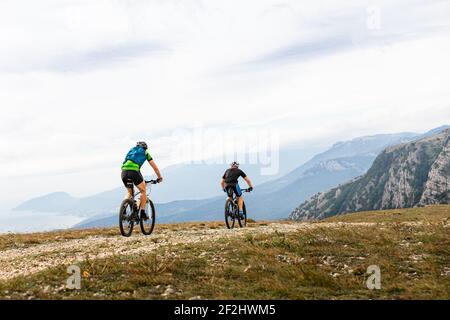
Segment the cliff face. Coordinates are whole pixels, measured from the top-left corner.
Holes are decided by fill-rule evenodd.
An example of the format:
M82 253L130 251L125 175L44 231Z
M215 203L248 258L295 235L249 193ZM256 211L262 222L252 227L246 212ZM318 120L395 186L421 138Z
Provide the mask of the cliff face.
M316 194L309 200L297 207L290 215L290 219L297 220L319 219L335 215L356 211L401 208L405 208L430 204L437 204L450 203L450 130L446 130L440 133L420 140L399 145L385 149L376 159L371 167L365 175L347 183L339 186L325 193Z
M428 179L425 185L425 189L422 195L420 202L421 205L431 204L448 203L450 202L450 145L449 139L447 139L447 143L443 147L441 152L432 166L430 171L428 175Z

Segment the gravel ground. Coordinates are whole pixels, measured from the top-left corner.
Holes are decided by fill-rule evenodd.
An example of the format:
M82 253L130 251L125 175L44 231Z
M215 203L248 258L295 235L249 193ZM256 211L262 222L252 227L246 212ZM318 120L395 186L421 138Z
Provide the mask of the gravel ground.
M151 252L163 246L172 246L182 244L190 244L208 241L213 241L229 237L242 237L248 234L260 234L277 232L288 233L311 228L326 227L337 228L349 226L367 226L376 225L372 223L284 223L276 222L261 226L256 226L249 228L238 228L230 230L225 228L194 230L190 229L178 230L158 230L157 225L153 234L147 237L137 232L128 238L120 236L94 236L80 239L61 241L57 240L24 248L7 249L0 252L0 280L8 280L18 276L29 275L43 270L61 265L69 265L87 259L103 258L118 255L131 255Z

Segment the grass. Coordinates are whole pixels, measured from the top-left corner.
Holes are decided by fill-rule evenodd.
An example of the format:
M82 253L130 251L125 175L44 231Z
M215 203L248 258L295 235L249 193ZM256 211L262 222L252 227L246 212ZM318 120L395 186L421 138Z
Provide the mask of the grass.
M306 228L294 233L248 234L242 237L162 248L150 255L120 256L90 261L86 260L79 264L83 274L81 290L68 290L64 286L67 277L66 266L46 270L33 275L0 282L0 298L13 299L186 299L194 298L211 299L450 299L450 206L435 206L424 208L360 213L326 219L327 224L314 223L314 228ZM366 270L372 264L381 268L381 290L368 290L365 284L368 276ZM210 224L206 223L157 226L173 230L193 227L198 228L223 228L223 224ZM36 241L47 241L59 233L27 235ZM329 224L331 222L371 222L375 225ZM97 235L99 230L79 231L81 236ZM113 230L102 230L107 235L112 235ZM76 236L70 230L64 237ZM23 243L31 242L22 238Z
M404 209L382 210L378 211L361 212L343 215L334 216L325 220L331 222L369 222L381 223L404 222L411 222L434 223L444 220L450 220L450 205L436 205L434 206L420 207L416 208Z

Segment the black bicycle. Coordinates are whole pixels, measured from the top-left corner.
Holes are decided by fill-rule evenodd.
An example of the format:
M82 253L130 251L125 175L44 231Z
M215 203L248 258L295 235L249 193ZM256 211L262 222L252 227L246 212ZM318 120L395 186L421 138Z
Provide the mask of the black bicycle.
M247 215L245 203L244 201L243 206L243 216L239 215L238 201L236 196L234 192L230 192L233 194L228 194L228 198L225 205L225 220L227 228L230 229L234 228L236 220L237 220L240 227L245 227L247 224ZM249 189L242 189L241 192L250 192Z
M145 216L140 215L139 203L136 199L140 192L134 194L134 186L132 182L127 183L127 188L130 188L132 191L132 199L125 199L122 203L120 207L119 220L119 224L121 235L127 237L131 236L133 229L135 224L140 224L141 231L145 235L149 235L153 232L155 221L155 208L153 203L150 199L149 195L151 191L150 187L147 188L147 201L145 209ZM151 185L159 183L155 180L149 180L144 182Z

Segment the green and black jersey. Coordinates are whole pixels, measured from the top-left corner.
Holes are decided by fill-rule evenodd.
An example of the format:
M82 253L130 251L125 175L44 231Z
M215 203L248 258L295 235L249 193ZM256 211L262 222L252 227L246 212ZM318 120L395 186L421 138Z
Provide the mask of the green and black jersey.
M139 164L136 163L131 160L127 160L122 166L122 170L136 171L140 171L140 167ZM145 153L147 161L149 161L153 160L149 152L146 149Z

